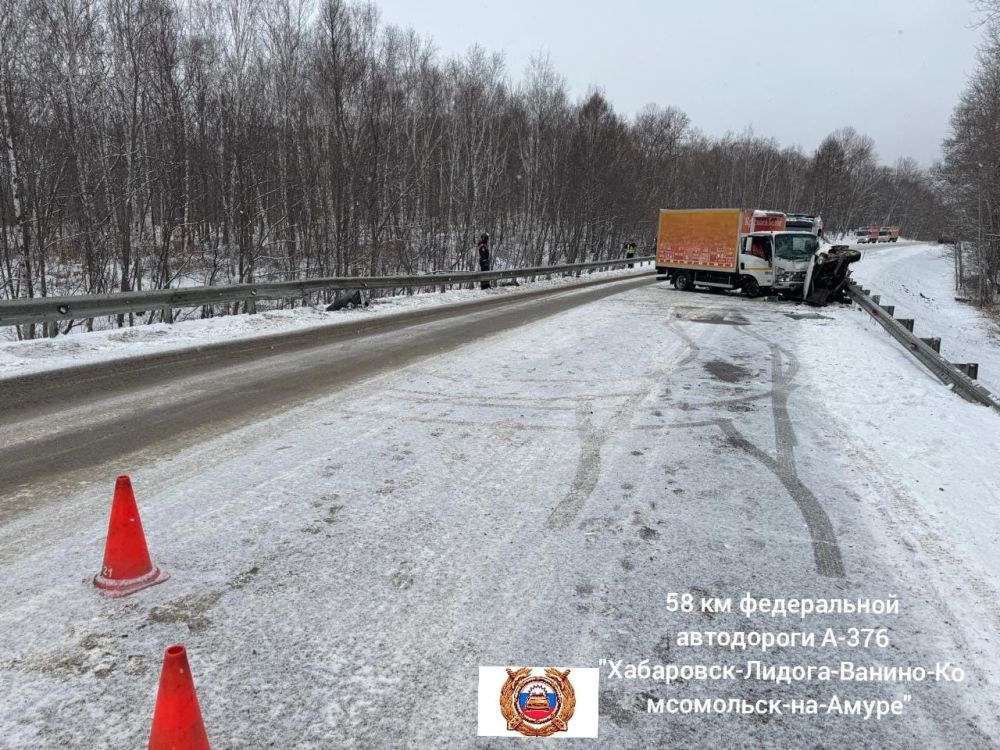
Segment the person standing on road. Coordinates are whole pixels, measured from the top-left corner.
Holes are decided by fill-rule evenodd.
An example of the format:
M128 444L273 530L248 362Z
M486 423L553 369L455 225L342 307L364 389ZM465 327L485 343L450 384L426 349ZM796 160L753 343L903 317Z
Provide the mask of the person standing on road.
M625 245L625 257L630 261L635 258L636 252L636 245L635 241L630 239ZM629 262L628 267L632 269L635 265L631 262Z
M489 243L489 235L483 232L478 245L479 265L481 272L486 272L491 270L491 261ZM490 282L485 280L481 282L481 289L486 289L490 288Z

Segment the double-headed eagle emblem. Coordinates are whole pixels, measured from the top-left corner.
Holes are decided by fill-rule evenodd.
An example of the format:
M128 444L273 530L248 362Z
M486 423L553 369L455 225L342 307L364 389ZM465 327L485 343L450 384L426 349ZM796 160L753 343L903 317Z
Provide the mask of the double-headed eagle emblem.
M508 677L500 693L500 709L507 723L507 729L528 736L548 736L560 731L566 731L575 709L576 701L574 690L568 678L570 670L561 671L553 668L546 668L544 675L535 675L530 668L506 669Z

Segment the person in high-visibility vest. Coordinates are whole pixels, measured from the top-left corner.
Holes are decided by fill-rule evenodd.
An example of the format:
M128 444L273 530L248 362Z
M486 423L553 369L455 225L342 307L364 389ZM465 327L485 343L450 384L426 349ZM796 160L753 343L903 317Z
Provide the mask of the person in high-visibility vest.
M629 240L625 245L625 257L631 261L634 258L636 254L636 244L633 240ZM631 262L627 265L630 268L634 267L634 264Z

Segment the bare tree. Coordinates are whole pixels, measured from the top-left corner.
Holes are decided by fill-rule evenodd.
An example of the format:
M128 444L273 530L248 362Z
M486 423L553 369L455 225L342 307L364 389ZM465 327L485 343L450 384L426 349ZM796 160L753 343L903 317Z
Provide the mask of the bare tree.
M512 81L502 56L477 47L454 59L441 60L429 39L381 23L375 4L341 0L209 0L0 0L0 294L6 297L167 287L180 283L218 283L319 274L409 272L472 267L475 238L489 231L499 267L608 257L629 238L650 249L655 238L657 208L730 206L819 211L838 229L866 221L904 222L917 232L937 232L943 192L964 207L997 205L987 173L971 171L972 156L988 138L990 87L985 72L955 118L962 136L934 180L911 162L879 167L872 140L847 128L832 133L811 156L749 131L717 138L706 137L677 108L649 105L632 118L617 112L598 89L574 102L550 60L536 58L519 81ZM978 184L981 202L970 199Z
M993 303L1000 288L1000 24L994 23L987 31L979 56L979 67L971 77L952 116L951 135L944 142L944 158L940 173L948 188L948 193L957 218L956 224L961 237L972 242L975 252L971 269L974 275L970 289L980 302Z

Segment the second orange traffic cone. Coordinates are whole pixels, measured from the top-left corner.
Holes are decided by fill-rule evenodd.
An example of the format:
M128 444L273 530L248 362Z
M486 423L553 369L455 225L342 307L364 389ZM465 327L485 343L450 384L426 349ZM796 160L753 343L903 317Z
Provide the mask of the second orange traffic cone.
M118 476L116 484L101 573L94 578L94 584L110 596L117 597L126 595L167 580L170 575L152 565L129 476Z
M166 648L148 746L149 750L210 750L208 739L194 686L193 679L184 646L179 644Z

